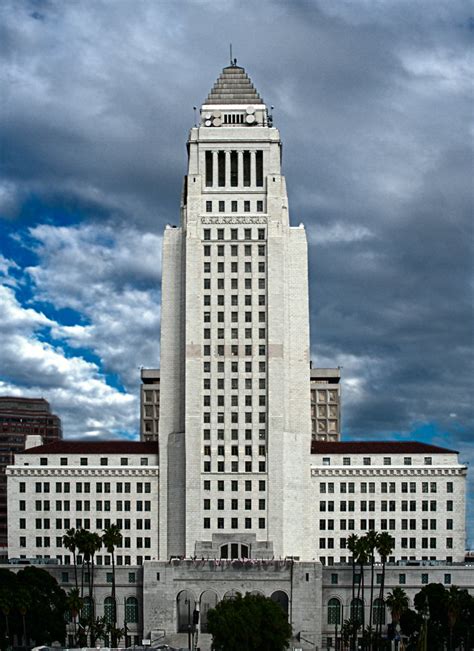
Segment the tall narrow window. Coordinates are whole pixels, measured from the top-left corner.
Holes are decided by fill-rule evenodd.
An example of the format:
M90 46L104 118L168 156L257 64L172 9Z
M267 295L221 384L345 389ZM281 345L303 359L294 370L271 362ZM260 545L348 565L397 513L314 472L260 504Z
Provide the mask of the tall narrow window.
M259 188L263 186L263 152L259 149L256 153L256 184Z
M245 188L250 186L251 173L250 170L251 166L250 157L250 152L248 151L244 151L243 154L243 180Z
M205 151L205 158L206 180L206 187L212 187L213 183L213 155L212 151Z
M225 178L226 174L225 169L225 152L223 151L219 151L218 154L218 186L220 187L224 187L225 185Z
M238 183L238 160L237 153L236 151L232 151L230 156L231 186L233 187L237 187Z

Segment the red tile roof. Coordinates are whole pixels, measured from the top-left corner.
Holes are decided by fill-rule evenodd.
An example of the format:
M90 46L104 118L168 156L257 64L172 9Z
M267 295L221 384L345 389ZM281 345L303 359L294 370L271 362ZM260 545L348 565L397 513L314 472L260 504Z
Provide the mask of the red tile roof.
M120 440L92 441L82 440L59 440L53 442L25 450L22 454L32 454L36 455L43 454L120 454L124 455L129 454L158 454L158 442L147 442Z
M407 453L416 454L433 453L431 454L453 453L457 453L457 451L420 442L414 441L345 441L337 442L313 441L311 447L311 454L318 454L375 454L379 453L396 454Z

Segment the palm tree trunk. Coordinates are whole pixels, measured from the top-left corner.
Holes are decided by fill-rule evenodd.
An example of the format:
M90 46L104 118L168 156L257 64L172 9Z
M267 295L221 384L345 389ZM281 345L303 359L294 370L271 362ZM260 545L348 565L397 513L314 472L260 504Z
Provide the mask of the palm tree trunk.
M115 564L114 551L113 549L111 554L112 566L112 588L113 610L113 622L114 630L112 636L112 646L116 647L117 644L116 639L116 635L115 631L117 627L116 625L117 619L117 612L116 595L115 572Z
M371 557L371 573L370 596L370 603L369 624L370 630L372 629L373 609L373 605L374 583L374 565L375 559L373 551ZM372 651L372 638L370 637L369 646L370 651Z
M382 614L385 610L384 599L384 594L385 572L385 564L386 562L384 556L382 559L382 574L380 590L379 595L379 606L378 617L376 623L376 636L380 635L382 631ZM378 647L378 641L377 643L377 649Z
M77 559L75 549L73 551L74 575L75 577L75 586L78 591L78 584L77 565Z

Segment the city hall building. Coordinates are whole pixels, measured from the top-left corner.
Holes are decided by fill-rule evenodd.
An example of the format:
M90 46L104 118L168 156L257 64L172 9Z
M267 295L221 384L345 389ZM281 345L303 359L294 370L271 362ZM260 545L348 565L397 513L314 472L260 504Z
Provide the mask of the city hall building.
M123 523L124 544L117 552L123 575L119 582L119 617L126 617L126 599L141 595L136 635L185 647L189 613L200 609L199 647L208 650L207 613L218 601L240 592L257 592L273 598L286 611L295 634L301 633L300 648L312 649L333 643L334 625L351 612L351 573L347 537L373 529L390 531L395 544L387 568L386 589L402 584L415 593L429 580L472 587L472 572L465 572L465 469L455 451L416 442L340 442L340 369L311 369L310 352L307 240L303 224L292 225L281 162L283 145L270 113L243 68L233 63L224 69L201 108L199 123L191 128L187 144L188 167L183 186L180 224L165 227L163 249L160 369L142 370L141 443L109 443L60 442L26 449L8 469L9 557L57 559L61 567L52 569L67 588L72 576L61 540L66 524L101 531L106 521ZM107 555L102 556L97 579L96 613L102 616L111 587L107 585ZM133 596L126 582L126 573L133 576Z

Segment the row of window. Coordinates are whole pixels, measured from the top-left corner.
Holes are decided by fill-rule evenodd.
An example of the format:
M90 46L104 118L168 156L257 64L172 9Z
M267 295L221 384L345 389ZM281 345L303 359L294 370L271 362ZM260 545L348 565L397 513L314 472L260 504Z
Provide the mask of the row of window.
M408 538L403 536L400 540L400 547L403 549L416 549L420 548L420 539L421 541L421 549L437 549L437 537L428 538L423 536L421 539L414 537ZM319 538L319 549L334 549L336 541L339 540L339 546L342 550L347 548L347 538L342 538L338 539L321 537L323 538ZM446 548L452 549L453 545L453 539L448 537L446 539ZM365 530L368 528L364 526L360 529Z
M264 261L258 261L258 268L252 267L252 261L245 261L243 267L242 271L245 273L252 273L252 268L259 273L265 273L266 266ZM238 273L239 269L238 261L231 261L230 266L230 273ZM203 264L203 273L211 273L211 262L206 260ZM225 271L224 262L218 261L216 265L216 269L217 273L224 273Z
M397 500L381 500L379 505L373 500L361 500L358 504L358 510L375 512L376 510L393 512L401 510L415 512L421 505L421 511L437 511L437 500L422 500L420 503L415 500L402 500L397 507ZM340 512L344 512L348 511L352 512L356 510L356 502L352 500L341 500L338 508ZM319 510L322 512L335 512L335 502L323 500L319 502Z
M266 345L262 344L252 346L252 344L239 345L235 344L228 346L228 352L233 356L251 356L255 355L262 356L266 356ZM215 347L216 356L223 357L226 355L225 346L217 344ZM211 346L205 344L203 347L203 356L207 357L211 356Z
M240 472L257 472L256 464L251 461L246 461L242 464L239 464L239 461L231 461L228 470L233 473ZM225 461L217 461L217 464L214 464L214 472L226 472L225 465ZM266 472L266 461L258 461L258 472ZM211 472L211 461L204 461L203 466L204 472Z
M240 334L238 328L232 328L227 331L227 337L234 340L238 340L243 337L246 339L252 339L253 334L258 335L258 339L266 339L266 328L254 328L254 334L252 328L241 328ZM224 328L217 328L218 331L214 330L214 338L217 334L217 339L225 339L225 332ZM203 339L211 339L211 328L203 328Z
M246 445L240 447L240 452L244 452L245 456L252 456L254 449L251 445ZM233 456L239 456L239 446L233 444L230 448L230 454ZM218 456L225 456L225 445L218 445L216 451ZM258 456L266 456L266 446L261 444L258 448ZM211 456L212 450L210 445L205 445L203 451L204 456Z
M151 548L151 537L141 537L139 536L134 539L134 548ZM48 536L36 536L34 539L36 548L46 548L51 546L51 538ZM131 538L127 536L123 536L121 545L116 547L128 549L132 547L131 542ZM26 536L20 536L19 543L20 548L27 548L27 540ZM58 536L55 541L55 546L59 548L63 547L62 536Z
M119 555L116 556L115 563L116 566L128 566L132 565L132 557L128 555ZM111 560L110 556L106 556L96 555L94 561L96 565L111 565ZM133 558L133 564L142 565L143 561L152 560L150 555L141 556L143 555L139 555ZM71 563L71 557L68 555L56 555L59 564L70 565ZM47 554L43 555L37 554L35 558L43 558L48 559L51 557ZM86 575L87 573L85 572L84 579L87 584ZM25 558L25 555L20 555L20 558Z
M263 187L263 150L229 151L231 152L220 151L214 152L209 150L205 152L205 183L206 187L225 187L229 184L231 188L241 185L244 187L251 187L252 183L252 177L254 177L254 182L257 187Z
M229 210L229 204L230 202L230 212L237 213L239 209L247 213L251 212L251 200L245 200L241 202L235 200L228 202L224 200L219 200L214 202L211 200L206 200L206 212L209 213L213 212L217 208L218 213L224 213ZM264 212L264 204L263 200L257 200L255 203L255 212Z
M228 279L221 277L216 279L216 286L218 290L222 290L226 288L225 285L228 284ZM230 290L237 290L239 286L239 278L235 277L236 278L230 278ZM211 278L204 277L203 282L203 286L204 290L211 290ZM244 278L244 289L248 290L252 290L252 278ZM266 285L266 280L263 276L262 278L258 278L258 289L265 289Z
M331 585L339 585L339 577L338 573L331 573ZM398 583L402 585L406 585L406 573L399 573L398 578ZM451 584L451 573L445 573L443 583L449 585ZM376 573L376 584L381 585L383 576L382 573ZM421 573L421 582L425 584L429 582L427 573ZM354 583L359 584L361 580L361 576L359 572L354 575ZM328 611L331 605L331 604L339 600L336 598L331 598L328 603Z
M234 517L227 519L227 525L225 525L226 518L220 517L215 520L218 529L223 529L227 528L234 529L239 529L239 517ZM253 518L247 517L243 519L243 528L248 530L253 528ZM211 518L205 517L203 520L203 529L211 529ZM265 529L266 525L266 518L258 518L258 529ZM242 529L242 519L240 519L240 526ZM229 521L230 519L230 528L229 525Z
M239 482L239 480L232 480L228 481L222 480L211 481L206 479L203 483L203 489L210 492L211 488L217 488L218 492L222 492L229 489L229 485L232 492L236 492L243 488L247 492L252 491L257 482L253 483L252 480L244 480L243 482ZM260 492L266 490L266 480L258 480L258 489Z
M134 527L138 530L151 530L151 519L148 518L144 519L139 518L139 519L134 520ZM48 530L51 529L51 518L35 518L35 528ZM69 529L71 525L71 520L68 518L57 518L55 521L55 529L59 530L64 529ZM91 520L87 518L85 519L76 519L75 529L81 529L83 528L89 530L91 527ZM19 518L19 529L27 529L27 523L26 518ZM96 520L96 530L102 530L103 526L103 522L100 518ZM125 524L129 526L123 526L124 529L131 529L131 519L125 519ZM116 521L117 525L122 528L122 519Z
M133 483L133 488L131 482L115 482L112 484L109 482L96 482L95 484L90 482L73 482L72 485L75 489L76 493L89 493L93 492L102 493L110 493L112 486L114 493L151 493L151 482L139 482ZM71 493L71 482L55 482L54 487L56 493ZM35 482L35 493L49 493L52 487L49 482ZM19 487L19 493L26 493L26 482L20 482Z
M363 457L362 461L363 465L367 465L368 466L372 465L372 462L376 463L376 460L372 457ZM411 466L413 461L412 457L404 457L403 461L403 465ZM389 466L392 465L392 457L383 457L383 465ZM322 457L322 465L331 465L331 457ZM351 457L343 457L342 461L345 466L351 465ZM432 465L432 457L424 457L424 465ZM356 462L359 463L359 461Z
M229 396L230 398L230 405L234 407L239 406L239 395L238 393L227 396L227 402L229 402ZM253 407L253 398L252 394L242 396L244 405L247 407ZM266 394L260 394L258 397L258 406L262 407L266 406ZM225 400L224 394L218 394L215 398L218 406L224 406ZM204 406L211 406L211 394L203 394L203 402Z
M138 606L138 600L134 597L127 597L125 604L125 623L138 623L138 617L139 613ZM116 606L112 597L106 597L104 601L104 619L107 624L112 624L116 621L115 610ZM81 617L88 622L94 613L93 602L90 597L85 597L83 600L83 605L81 611Z
M247 374L253 372L254 368L252 361L246 361L241 363L239 367L239 360L232 360L230 363L230 369L231 373L243 372ZM226 367L226 361L217 361L217 365L214 369L219 373L225 373L226 370L229 370L229 362ZM260 373L266 373L266 365L265 361L259 361L256 370ZM211 373L211 361L203 361L203 373ZM251 378L246 378L245 381L246 381Z
M225 252L229 252L232 257L238 256L239 252L239 246L235 244L230 245L230 247L222 245L217 245L217 247L212 247L208 244L203 246L203 253L205 257L210 257L212 249L216 250L219 257L224 256ZM250 244L245 244L243 248L244 256L251 256L253 251L255 253L255 247ZM259 256L265 256L265 244L258 244L257 252Z
M79 465L84 466L88 466L91 459L88 457L81 457L79 460ZM135 465L130 463L130 457L124 457L120 459L120 465L122 466ZM109 466L109 457L101 457L99 461L99 466ZM69 465L70 458L66 457L60 457L60 465L65 466ZM49 462L49 457L40 457L40 466L47 466ZM140 466L147 466L149 463L149 458L140 458ZM53 458L53 465L56 465L54 456Z
M419 528L422 530L437 530L437 519L432 519L422 518L421 520L413 518L414 519L402 519L397 521L394 519L381 519L380 529L393 531L401 527L401 530L416 530ZM319 519L319 530L336 530L338 525L340 530L355 530L355 519L343 519L339 520L329 519ZM370 529L375 530L375 519L360 519L360 529ZM454 528L453 519L449 518L446 521L446 529L451 530Z
M231 429L230 431L231 437L230 435L231 440L236 441L239 439L239 429ZM217 437L217 440L225 440L225 429L217 429L216 433ZM258 429L258 437L260 441L264 441L266 437L266 429ZM203 429L203 439L207 441L211 439L211 429ZM251 429L245 429L244 432L246 441L251 441L253 433Z
M244 388L246 390L252 390L253 386L252 378L246 378L241 381L240 388ZM234 377L230 379L230 388L233 390L239 390L239 377ZM216 386L217 390L224 390L224 378L216 378ZM211 378L204 378L203 383L203 390L211 390ZM258 383L258 389L262 390L266 390L266 378L259 378ZM237 367L235 372L238 372L238 363L236 361ZM206 372L211 372L209 367L205 368L209 368Z
M380 485L375 482L366 482L364 481L357 484L354 482L342 482L338 483L330 482L320 482L319 487L320 493L334 493L339 488L339 493L355 493L356 491L362 493L376 493L376 485L379 485L381 493L395 493L397 489L397 482L380 482ZM421 486L421 493L437 493L438 482L410 482L403 481L398 484L398 490L402 493L417 493L417 486ZM452 492L453 488L452 482L448 482L447 487L447 492Z
M113 503L109 500L95 500L95 511L112 511L111 507ZM151 501L147 500L137 500L133 502L136 511L151 511ZM50 511L52 507L50 500L35 500L35 511ZM67 500L56 500L53 504L57 511L71 511L71 506L71 501ZM88 500L78 500L72 503L72 505L76 507L76 510L85 511L89 511L92 503ZM26 511L26 501L20 499L19 504L19 511ZM123 508L126 504L131 507L130 501L119 501ZM124 508L124 510L131 510L131 508Z
M252 510L252 508L255 508L254 503L250 498L245 499L240 501L240 508L242 508L242 502L244 510ZM218 510L225 510L225 499L217 499L215 503L215 508ZM236 498L234 498L229 501L231 510L239 510L239 500ZM266 501L263 497L258 500L258 510L265 510L266 506ZM211 500L207 498L203 500L203 510L211 510Z
M230 419L229 416L229 412L227 412L228 420L231 424L235 425L239 423L239 419L239 412L230 412ZM252 412L244 412L241 416L243 415L243 422L247 425L253 423L254 421ZM255 413L258 418L254 420L260 424L266 423L266 411L265 411ZM216 416L213 420L219 424L225 424L225 412L217 412ZM211 412L203 412L203 421L206 425L211 423Z

